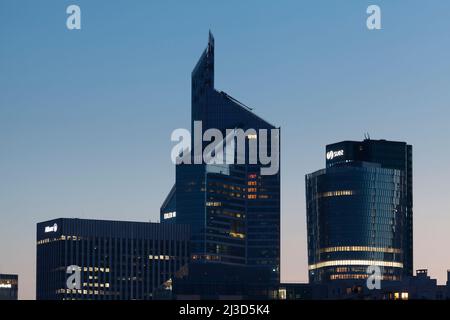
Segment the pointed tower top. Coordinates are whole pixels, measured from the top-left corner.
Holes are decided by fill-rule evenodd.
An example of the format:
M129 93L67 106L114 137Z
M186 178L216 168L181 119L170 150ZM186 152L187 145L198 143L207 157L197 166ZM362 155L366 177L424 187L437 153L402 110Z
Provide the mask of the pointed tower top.
M194 68L192 72L192 81L193 87L200 88L204 88L206 87L214 89L214 38L211 31L209 32L208 46L203 52L199 60Z
M214 37L211 31L212 30L209 30L209 34L208 45L214 47Z

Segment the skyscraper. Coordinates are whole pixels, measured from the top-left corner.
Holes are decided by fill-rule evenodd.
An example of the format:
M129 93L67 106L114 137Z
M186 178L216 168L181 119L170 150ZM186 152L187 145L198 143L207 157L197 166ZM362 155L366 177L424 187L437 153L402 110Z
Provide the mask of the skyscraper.
M335 280L360 280L368 278L367 267L373 265L380 267L383 280L399 280L406 275L412 275L413 269L413 240L412 227L413 219L412 146L402 142L367 139L361 142L345 141L326 146L326 168L306 176L307 223L309 276L310 282L327 282Z
M235 281L242 282L247 275L248 268L254 268L254 274L261 272L267 275L266 283L279 284L280 262L280 174L268 175L261 175L261 163L253 164L240 164L211 165L207 164L181 164L176 166L176 182L161 208L161 221L167 223L171 221L190 225L192 238L191 268L200 265L215 268L215 272L221 268L224 270L233 266L242 271L242 279ZM192 72L192 87L191 132L194 132L194 121L201 121L203 133L208 129L213 128L219 129L225 137L227 129L241 129L247 132L247 129L275 129L274 126L253 113L251 109L226 93L214 89L214 38L210 32L208 45ZM258 139L259 135L247 135L245 140Z
M165 225L157 223L94 220L77 219L58 219L37 224L36 294L37 300L150 300L167 292L169 297L172 283L172 278L181 274L189 261L189 227L184 225ZM69 287L67 283L69 277L78 272L79 284Z

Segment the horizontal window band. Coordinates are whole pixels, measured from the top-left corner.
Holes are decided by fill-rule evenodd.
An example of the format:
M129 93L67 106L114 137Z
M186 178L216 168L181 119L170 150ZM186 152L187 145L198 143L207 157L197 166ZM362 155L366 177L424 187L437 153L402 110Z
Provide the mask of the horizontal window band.
M393 253L399 253L397 254L403 253L401 249L382 247L357 246L339 246L335 247L331 247L323 248L319 250L320 253L341 252L374 252Z
M372 266L370 265L388 267L403 268L403 263L397 262L386 261L366 260L335 260L333 261L326 261L320 262L316 264L310 265L308 267L309 270L313 270L326 267L337 266Z

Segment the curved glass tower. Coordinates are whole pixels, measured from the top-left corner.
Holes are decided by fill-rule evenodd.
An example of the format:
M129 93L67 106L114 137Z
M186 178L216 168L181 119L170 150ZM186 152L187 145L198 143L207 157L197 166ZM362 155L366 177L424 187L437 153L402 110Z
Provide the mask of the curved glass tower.
M404 143L384 141L366 140L362 142L348 141L327 146L327 168L318 171L306 176L309 282L327 282L335 280L362 280L368 277L367 268L372 265L380 267L382 280L400 280L402 276L412 273L412 194L411 168L412 164L412 148Z

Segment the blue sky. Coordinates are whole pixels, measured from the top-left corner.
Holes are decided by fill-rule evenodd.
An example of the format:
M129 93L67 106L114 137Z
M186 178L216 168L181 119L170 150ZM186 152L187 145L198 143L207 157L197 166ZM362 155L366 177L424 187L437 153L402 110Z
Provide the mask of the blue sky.
M216 1L206 0L172 1L0 0L0 273L20 273L20 298L34 298L35 226L37 222L58 217L100 218L145 221L158 219L159 207L174 181L174 167L170 160L170 133L177 128L188 128L190 119L190 73L206 44L209 28L214 33L216 41L216 86L252 107L257 114L282 128L282 277L284 281L307 281L304 187L304 175L325 166L324 148L326 144L346 139L362 140L366 131L374 138L406 141L414 146L414 212L415 268L429 267L431 274L443 283L450 260L447 246L450 242L449 168L450 64L450 3L446 1L316 1ZM382 31L369 31L366 27L366 9L369 4L379 4L382 11ZM82 12L82 31L69 31L66 27L66 6L78 4Z

